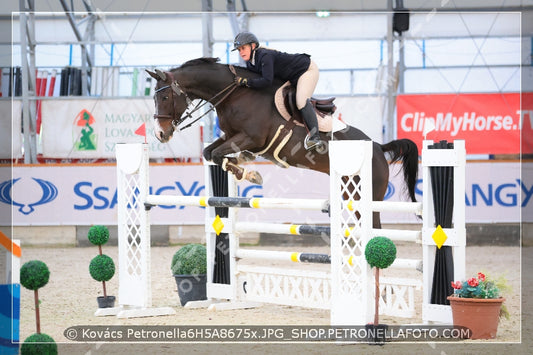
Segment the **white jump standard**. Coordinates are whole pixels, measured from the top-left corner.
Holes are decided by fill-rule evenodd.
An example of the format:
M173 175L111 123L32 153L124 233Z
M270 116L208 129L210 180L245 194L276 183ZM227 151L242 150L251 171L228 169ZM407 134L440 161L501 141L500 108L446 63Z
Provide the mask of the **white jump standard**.
M148 195L149 185L149 153L147 144L116 144L117 166L118 232L118 275L119 279L118 300L119 307L100 309L96 311L96 316L115 315L119 318L128 318L167 315L176 314L175 310L170 307L152 307L151 287L150 234L150 223L149 216L144 207L144 198Z

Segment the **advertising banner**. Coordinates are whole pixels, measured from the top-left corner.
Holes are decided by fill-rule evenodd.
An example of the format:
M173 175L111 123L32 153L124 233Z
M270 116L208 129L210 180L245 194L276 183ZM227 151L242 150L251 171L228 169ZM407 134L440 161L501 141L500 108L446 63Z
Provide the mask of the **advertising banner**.
M25 167L15 166L12 180L0 181L0 211L2 216L8 216L8 210L12 208L14 225L26 226L35 225L72 225L117 224L116 166L110 164L94 165L87 164L75 165L52 165ZM522 175L519 162L501 163L478 162L467 163L465 200L467 223L519 223L521 215L524 222L533 222L533 213L525 213L533 207L533 181L523 181L521 176L531 176L533 172L533 163L522 164ZM282 169L271 164L260 163L253 167L262 174L265 183L261 186L245 183L239 183L239 195L247 197L267 197L327 199L329 195L329 176L317 172L296 168ZM155 164L150 167L150 190L152 194L163 194L196 196L205 194L204 169L202 165L187 164L181 165ZM240 209L238 215L239 220L284 223L329 223L329 217L325 213L303 210L288 210ZM151 218L153 224L166 225L198 225L204 223L204 209L200 207L170 206L159 206L152 209ZM392 201L406 201L402 179L396 164L391 167L391 179L385 199ZM421 223L415 216L403 213L382 213L383 223ZM416 192L417 200L422 202L422 175L420 171ZM1 220L2 225L8 225L10 221Z
M117 224L117 212L116 167L112 165L99 165L67 166L63 164L53 167L49 166L37 167L16 167L12 180L0 182L0 208L9 207L6 203L13 202L14 225L72 225ZM264 177L264 186L247 183L239 184L239 195L249 197L258 197L262 196L296 198L327 198L329 192L327 175L303 169L292 168L285 170L271 164L259 164L258 169ZM156 164L150 166L150 193L190 196L205 195L204 172L203 165L188 164L180 165ZM241 210L238 217L243 221L288 222L312 223L309 221L328 222L328 217L322 213L313 211L291 210ZM152 209L151 218L153 224L197 225L204 223L204 208L187 206L157 206ZM305 180L305 189L301 186Z
M153 124L154 102L152 98L138 98L134 99L47 100L42 102L42 122L43 127L42 140L43 157L52 158L69 158L74 159L93 158L115 158L115 152L114 147L116 143L141 143L145 139L134 132L143 124L146 124L146 131L147 141L150 145L151 158L200 158L202 146L200 136L200 126L196 125L178 133L174 133L174 137L166 144L161 143L155 138Z
M520 140L521 130L524 141L522 145L524 155L533 153L533 93L492 93L490 94L442 94L420 95L399 95L397 99L397 128L398 138L408 138L416 142L420 150L424 137L424 133L429 131L426 138L435 141L446 140L451 141L459 139L465 140L467 154L519 154L521 150Z
M134 132L145 122L146 132L152 158L200 158L203 145L200 134L200 124L194 125L181 132L175 132L173 138L166 144L159 143L154 135L153 121L154 103L152 98L136 98L134 99L100 99L50 100L42 101L42 115L43 119L42 148L43 157L48 158L79 159L97 159L114 158L115 154L114 147L116 143L129 143L142 142L144 138ZM381 98L375 97L363 98L340 98L336 100L337 110L335 114L348 124L357 127L378 142L382 141L381 113L383 104ZM193 115L193 119L202 113L198 112Z

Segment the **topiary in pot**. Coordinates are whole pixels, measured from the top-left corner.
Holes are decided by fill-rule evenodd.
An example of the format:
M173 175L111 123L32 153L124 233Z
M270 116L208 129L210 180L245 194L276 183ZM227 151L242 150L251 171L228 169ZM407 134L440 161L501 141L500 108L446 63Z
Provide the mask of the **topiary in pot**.
M25 340L21 347L21 355L42 355L44 354L49 355L54 355L58 354L57 344L55 342L53 338L46 334L42 333L34 333L25 339Z
M89 230L87 237L91 243L98 246L99 250L99 255L91 260L89 270L92 277L97 281L101 281L103 286L103 297L96 297L100 308L114 307L115 296L107 296L106 286L105 282L110 280L113 276L115 272L115 266L113 260L108 256L102 253L102 247L109 239L109 231L107 227L102 225L94 225Z
M99 254L101 255L102 253L101 246L105 244L109 239L109 232L108 228L102 225L94 225L89 229L88 236L87 236L89 240L93 245L97 245L99 248Z
M171 270L176 282L181 304L183 307L187 302L195 300L203 300L207 299L206 294L206 278L207 264L206 247L200 244L187 244L178 250L173 256L171 264Z
M106 286L105 282L110 280L114 276L115 270L115 266L113 260L108 255L102 254L103 255L98 255L92 259L89 266L89 270L91 277L97 281L102 282L103 288L103 300L99 297L99 304L104 305L106 301L114 304L114 296L107 296L106 290ZM107 308L105 307L98 307L101 308ZM108 301L108 297L111 298Z
M375 311L373 328L379 328L379 300L380 296L379 283L379 270L387 268L393 263L396 258L396 247L390 238L379 236L371 239L367 244L365 248L365 258L371 267L375 267ZM375 342L384 340L377 337L372 340ZM383 324L383 328L387 329L387 326Z
M36 316L36 332L40 334L40 319L39 302L38 289L46 285L49 280L50 272L47 266L44 262L37 260L27 261L21 268L20 271L20 282L22 286L30 290L34 290L34 300Z
M207 269L206 254L206 247L200 244L187 244L181 248L174 254L172 259L171 268L173 275L194 275L205 274Z

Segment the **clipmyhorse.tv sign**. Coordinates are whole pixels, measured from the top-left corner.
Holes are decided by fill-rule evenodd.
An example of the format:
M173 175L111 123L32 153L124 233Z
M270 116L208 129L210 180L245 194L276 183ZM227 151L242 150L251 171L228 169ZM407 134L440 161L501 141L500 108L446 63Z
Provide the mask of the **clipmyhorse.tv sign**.
M467 154L519 154L521 150L525 154L533 153L533 93L496 93L494 94L447 94L425 95L399 95L397 102L397 116L398 138L409 138L416 142L420 150L423 138L423 133L431 126L435 129L427 134L427 139L438 141L443 140L453 141L459 139L465 140ZM523 139L521 148L521 134Z

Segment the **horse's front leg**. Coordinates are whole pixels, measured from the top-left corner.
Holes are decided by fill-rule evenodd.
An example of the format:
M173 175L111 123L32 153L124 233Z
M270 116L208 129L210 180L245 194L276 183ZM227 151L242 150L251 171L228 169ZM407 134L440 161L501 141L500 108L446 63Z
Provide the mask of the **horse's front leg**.
M248 136L244 133L240 133L229 138L217 147L211 151L211 155L214 163L222 166L223 169L232 173L238 181L245 179L253 183L261 185L263 180L260 174L255 171L249 171L239 165L239 160L234 157L227 157L227 155L237 153L257 147L256 143Z
M206 161L211 161L212 159L212 151L218 147L225 142L225 139L223 138L218 138L212 143L206 147L205 147L203 151L203 155Z
M256 158L256 157L253 153L246 151L241 151L237 157L237 164L240 164L250 162L255 160Z

